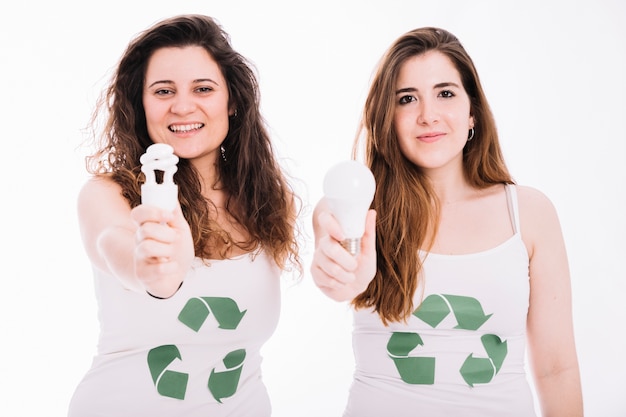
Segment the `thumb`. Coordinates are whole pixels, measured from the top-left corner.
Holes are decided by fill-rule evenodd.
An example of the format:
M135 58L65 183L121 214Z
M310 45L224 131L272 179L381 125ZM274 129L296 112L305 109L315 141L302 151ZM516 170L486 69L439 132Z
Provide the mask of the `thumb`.
M366 220L365 231L362 237L361 242L361 251L364 255L369 256L374 255L376 250L376 218L377 214L375 210L371 209L367 212Z
M187 225L187 222L182 211L182 209L179 201L178 200L174 209L171 213L171 219L169 223L174 226L180 226L184 224Z

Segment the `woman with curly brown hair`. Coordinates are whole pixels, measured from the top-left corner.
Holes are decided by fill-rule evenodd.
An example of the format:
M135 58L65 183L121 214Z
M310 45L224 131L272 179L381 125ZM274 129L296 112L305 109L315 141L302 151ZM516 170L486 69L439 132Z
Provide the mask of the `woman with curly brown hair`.
M565 247L556 211L550 202L539 190L514 184L504 162L493 117L472 60L456 37L440 28L420 28L400 36L383 57L371 85L364 107L362 133L355 144L354 157L358 156L363 138L365 161L374 174L377 186L359 256L353 258L340 244L344 234L322 198L313 215L316 245L311 271L318 287L334 300L349 301L354 308L353 345L357 367L344 417L406 416L527 417L535 415L532 392L526 378L526 345L543 416L581 416L583 411L579 372L573 332L570 279Z
M270 416L271 405L262 380L260 350L277 325L280 309L280 274L287 268L301 269L296 221L300 204L277 161L259 109L259 88L251 65L231 47L228 34L211 18L199 15L181 15L159 22L137 36L128 46L94 115L94 125L103 113L108 116L95 153L87 159L91 177L80 192L78 204L79 221L86 252L93 265L101 328L97 354L88 373L78 386L70 404L69 416ZM141 186L145 180L139 159L153 143L169 144L180 161L173 180L177 183L179 204L171 211L141 203Z

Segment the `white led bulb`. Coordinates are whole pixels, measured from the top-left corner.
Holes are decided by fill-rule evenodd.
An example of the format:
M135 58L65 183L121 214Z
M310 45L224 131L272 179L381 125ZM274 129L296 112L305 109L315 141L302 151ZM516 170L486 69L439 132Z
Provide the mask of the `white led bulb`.
M332 166L324 177L323 189L326 200L332 213L343 229L345 236L342 246L353 255L359 254L361 239L364 233L366 216L374 196L376 184L372 172L362 163L352 160L348 160Z
M145 176L145 182L141 187L141 194L142 204L153 205L168 210L173 210L176 206L178 198L178 186L173 182L173 177L178 168L177 165L179 158L173 152L173 147L167 144L161 143L157 143L149 146L144 154L139 158L142 165L141 170ZM155 171L163 171L163 179L161 183L157 183Z

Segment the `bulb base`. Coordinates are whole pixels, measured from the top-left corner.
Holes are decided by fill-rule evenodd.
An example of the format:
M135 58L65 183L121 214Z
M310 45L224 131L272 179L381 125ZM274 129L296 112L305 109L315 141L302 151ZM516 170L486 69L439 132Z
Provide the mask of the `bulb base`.
M141 187L141 200L142 204L151 205L167 210L174 210L176 207L178 199L178 186L172 183L152 184L144 183Z
M346 238L348 239L344 239L341 243L342 247L348 251L351 255L355 256L359 254L360 250L361 238Z

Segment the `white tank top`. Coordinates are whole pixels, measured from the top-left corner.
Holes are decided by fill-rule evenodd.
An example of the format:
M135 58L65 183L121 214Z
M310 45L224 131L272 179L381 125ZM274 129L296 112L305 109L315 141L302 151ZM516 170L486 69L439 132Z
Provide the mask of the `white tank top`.
M160 417L235 416L265 417L271 414L270 402L261 375L261 348L277 327L280 309L280 268L262 251L254 256L250 254L227 260L212 260L209 267L197 259L179 291L170 299L157 299L148 295L124 289L116 278L95 270L95 288L99 309L100 333L97 353L91 368L77 387L69 407L69 417L103 416L128 417L156 416Z
M416 291L414 302L418 307L406 323L392 323L386 328L376 313L369 309L354 311L353 347L357 366L344 417L417 416L442 417L535 417L533 397L525 374L525 352L526 320L529 303L529 257L521 236L515 186L507 186L506 190L515 234L493 249L466 255L445 255L430 253L425 257L423 286Z

